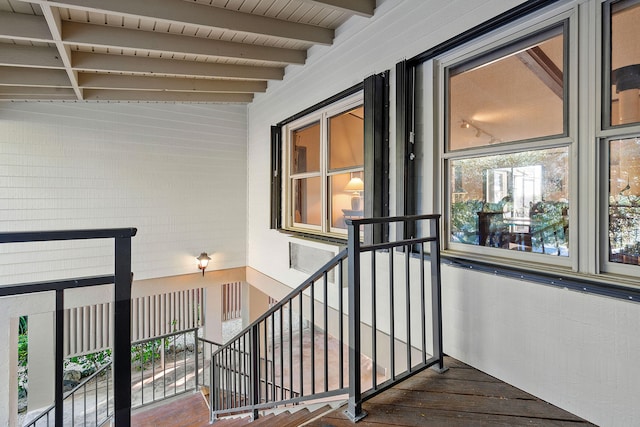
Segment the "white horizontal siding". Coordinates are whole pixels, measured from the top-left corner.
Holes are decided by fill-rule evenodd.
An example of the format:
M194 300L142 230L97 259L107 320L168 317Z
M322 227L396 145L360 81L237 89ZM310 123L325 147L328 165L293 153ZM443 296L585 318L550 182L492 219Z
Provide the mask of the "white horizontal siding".
M246 225L246 107L233 105L118 104L45 103L0 103L0 232L13 231L90 228L137 227L138 234L133 240L133 269L136 280L197 272L194 257L204 250L212 256L211 270L245 265ZM0 245L0 284L107 273L113 270L113 244L105 242L61 242L44 244Z

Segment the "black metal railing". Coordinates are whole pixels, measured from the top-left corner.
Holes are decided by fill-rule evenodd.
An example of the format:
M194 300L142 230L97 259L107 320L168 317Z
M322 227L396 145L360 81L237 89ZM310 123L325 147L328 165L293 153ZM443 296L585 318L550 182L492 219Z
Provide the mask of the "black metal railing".
M55 291L56 314L55 319L55 397L54 409L55 426L63 427L63 398L63 350L64 336L63 319L65 290L75 288L114 284L114 304L115 308L114 325L115 332L113 350L114 373L113 378L114 396L114 421L117 426L126 426L130 425L131 401L131 338L129 332L131 328L131 239L138 231L134 228L123 228L119 229L72 230L37 232L22 232L0 233L0 243L15 243L57 241L99 239L114 239L114 274L101 276L76 278L51 281L0 286L0 297L22 295L51 291Z
M199 372L201 371L198 341L198 327L134 342L131 349L132 357L132 408L137 408L143 406L197 389Z
M343 395L349 397L348 414L355 420L363 417L362 402L402 380L435 364L443 370L440 279L439 215L348 220L348 248L338 254L287 296L213 354L210 369L212 389L210 395L211 421L231 413L250 412L255 419L262 409ZM362 244L362 232L373 235L373 227L388 227L400 223L399 236L405 235L405 230L417 230L420 236L372 244ZM430 260L429 285L425 271L425 261ZM346 277L345 262L348 266L348 282ZM429 243L429 257L424 248ZM397 269L398 259L403 260Z
M91 425L100 426L113 415L113 384L112 363L109 362L103 366L72 389L63 397L65 416L65 426L87 426ZM23 427L49 427L54 416L55 405L52 405Z
M210 379L209 370L211 355L223 345L221 344L204 338L198 337L197 341L198 343L198 367L199 367L197 379L197 386L203 386L210 387Z
M198 328L186 330L134 342L131 347L132 361L132 408L140 407L191 391L197 390L200 384L200 378L206 378L205 369L208 365L207 361L220 344L198 337ZM77 426L100 425L109 419L113 414L113 384L112 365L110 361L63 396L65 425ZM53 425L54 405L51 405L24 427L48 427Z

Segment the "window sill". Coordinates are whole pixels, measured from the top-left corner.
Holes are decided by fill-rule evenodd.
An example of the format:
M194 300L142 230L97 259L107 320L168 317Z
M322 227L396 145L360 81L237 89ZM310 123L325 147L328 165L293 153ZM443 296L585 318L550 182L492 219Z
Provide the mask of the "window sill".
M280 231L279 232L290 236L312 241L322 243L336 245L343 247L347 245L347 236L342 237L335 235L329 235L310 232L297 230L287 229L281 228L277 230Z
M488 274L528 281L590 294L605 296L628 301L640 302L640 285L637 279L633 280L632 278L609 273L603 273L598 275L579 273L567 268L544 264L538 264L524 263L510 260L509 265L505 265L504 259L496 259L490 260L485 257L476 257L472 255L449 251L443 251L441 255L443 264L458 268L471 269Z

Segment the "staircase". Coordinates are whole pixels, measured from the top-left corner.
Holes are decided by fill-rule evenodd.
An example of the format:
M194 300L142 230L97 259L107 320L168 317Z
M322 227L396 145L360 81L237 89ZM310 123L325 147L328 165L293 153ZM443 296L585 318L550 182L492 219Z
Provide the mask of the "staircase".
M222 420L231 415L250 414L257 426L261 418L270 419L269 425L274 425L276 415L261 415L272 409L314 402L348 398L347 413L353 422L363 418L362 403L398 383L430 367L444 368L442 348L442 325L440 291L439 215L419 215L415 216L348 220L348 247L313 274L298 287L212 355L209 403L212 421ZM395 233L395 240L380 238Z

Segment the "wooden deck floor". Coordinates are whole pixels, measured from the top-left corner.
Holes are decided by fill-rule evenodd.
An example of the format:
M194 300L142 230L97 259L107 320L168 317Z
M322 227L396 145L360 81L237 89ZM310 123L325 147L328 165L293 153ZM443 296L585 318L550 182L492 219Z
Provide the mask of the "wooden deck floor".
M501 381L451 358L446 358L445 365L450 369L442 374L429 370L424 371L362 404L368 415L355 425L359 427L403 426L577 426L587 426L592 424ZM344 413L344 407L309 424L315 427L330 427L355 426Z
M427 426L587 426L591 424L569 413L451 358L446 358L446 365L450 369L442 375L428 369L364 403L363 408L369 415L357 424L353 424L344 413L344 406L304 425L316 427L338 427ZM132 416L132 426L164 426L201 427L209 425L207 406L199 394L189 394L168 404L136 411ZM290 425L292 414L282 414L276 417L263 418L256 424L277 426ZM215 425L221 427L241 424L251 426L245 422L219 421Z

